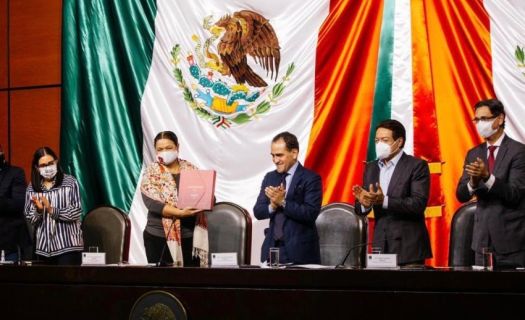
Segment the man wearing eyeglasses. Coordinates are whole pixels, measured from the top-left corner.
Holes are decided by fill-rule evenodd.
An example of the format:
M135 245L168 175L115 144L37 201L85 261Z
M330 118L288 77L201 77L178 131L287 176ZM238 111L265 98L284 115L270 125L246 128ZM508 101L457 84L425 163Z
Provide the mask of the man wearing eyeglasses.
M504 130L505 122L505 113L503 104L497 98L478 102L475 106L475 116L473 120L479 134L487 141L468 151L465 161L463 174L459 181L456 192L458 200L465 203L475 197L477 201L477 208L475 213L472 248L475 252L476 265L483 265L482 248L488 248L493 252L494 266L501 268L525 267L525 145L514 140L505 134Z

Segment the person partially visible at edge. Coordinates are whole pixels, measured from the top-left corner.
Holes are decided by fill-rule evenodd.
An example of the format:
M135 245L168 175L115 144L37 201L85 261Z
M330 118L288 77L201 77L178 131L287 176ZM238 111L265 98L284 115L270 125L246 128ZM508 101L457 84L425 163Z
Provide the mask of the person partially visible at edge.
M178 266L191 267L207 267L209 246L206 215L200 210L192 208L178 208L177 204L178 198L178 187L180 180L180 172L186 170L194 170L199 169L189 162L179 158L179 144L177 136L172 131L164 131L157 134L153 141L156 154L155 161L146 167L141 186L142 198L148 210L147 224L143 232L144 242L148 263L174 264Z
M504 131L506 115L503 104L497 99L481 100L474 105L475 115L473 120L480 136L484 138L484 142L469 150L465 158L463 173L458 183L456 193L457 199L462 202L478 199L475 214L472 247L475 253L475 265L483 265L483 247L493 252L494 266L500 268L506 268L525 267L525 145L509 137Z
M19 251L23 255L23 250L30 245L30 238L24 215L24 206L26 186L25 175L23 169L9 164L1 145L0 146L0 250L4 250L4 259L10 261L16 261L19 257L18 255Z
M262 182L259 195L254 208L254 216L259 220L270 219L269 226L265 231L265 238L261 250L261 262L267 261L270 247L280 247L280 263L309 264L320 264L320 254L319 239L315 222L320 212L322 200L322 179L317 173L302 166L298 160L299 144L296 136L288 132L283 132L273 137L271 145L271 156L276 169L267 173Z
M74 177L63 172L60 166L58 157L50 147L41 147L36 150L33 157L31 168L31 182L26 190L24 214L36 230L35 245L35 252L38 259L53 265L80 265L83 248L83 238L81 228L81 221L82 209L78 182Z
M406 139L406 132L404 127L398 120L384 120L376 127L375 138L375 146L378 159L367 163L364 174L362 185L355 185L352 190L356 200L355 210L357 214L366 215L373 209L376 223L374 228L373 247L382 249L383 253L396 253L399 266L423 266L426 259L431 258L432 254L428 232L425 222L425 213L430 191L430 175L428 163L405 153L403 149Z

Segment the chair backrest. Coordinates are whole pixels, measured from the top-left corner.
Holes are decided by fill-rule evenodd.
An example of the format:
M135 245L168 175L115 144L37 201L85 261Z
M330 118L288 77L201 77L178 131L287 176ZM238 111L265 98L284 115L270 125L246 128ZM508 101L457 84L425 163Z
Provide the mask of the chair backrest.
M356 214L353 205L346 203L332 203L322 207L319 215L316 221L316 225L319 237L321 256L321 264L326 265L336 265L340 263L350 249L353 248L345 263L345 266L358 267L365 267L367 235L368 229L368 220L366 216L361 216Z
M453 267L464 266L473 266L475 261L474 252L471 248L473 232L474 218L477 205L475 201L462 206L457 210L452 219L450 232L449 255L449 266Z
M90 247L97 246L100 252L106 252L106 263L110 264L113 263L128 262L130 239L131 224L129 219L124 212L117 208L109 206L102 206L94 209L87 213L82 223L82 227L85 251Z
M251 233L252 225L251 218L247 210L233 203L225 202L220 202L214 205L213 210L206 212L208 225L209 249L210 255L214 253L237 252L238 261L239 265L245 264L246 265L250 264L251 246Z

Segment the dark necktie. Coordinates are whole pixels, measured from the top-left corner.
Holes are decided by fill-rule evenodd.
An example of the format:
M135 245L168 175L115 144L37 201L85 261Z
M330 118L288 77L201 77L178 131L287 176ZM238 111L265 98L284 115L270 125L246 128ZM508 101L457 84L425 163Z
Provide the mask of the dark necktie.
M283 236L284 234L283 229L285 217L283 212L281 208L278 208L274 218L274 240L283 240ZM283 185L284 189L286 189L286 177L290 174L288 173L282 173L281 176L281 181L279 185Z
M489 149L488 164L489 173L492 174L493 172L495 161L495 157L494 153L497 147L498 146L489 146L488 149Z

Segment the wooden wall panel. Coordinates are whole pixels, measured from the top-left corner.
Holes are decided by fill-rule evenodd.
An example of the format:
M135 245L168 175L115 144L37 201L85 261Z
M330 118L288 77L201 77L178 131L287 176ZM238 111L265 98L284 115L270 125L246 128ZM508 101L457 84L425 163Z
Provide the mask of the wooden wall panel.
M61 32L62 0L20 0L18 1L10 1L10 73L11 87L21 87L57 84L61 84Z
M8 84L7 65L8 61L7 60L7 37L8 27L7 20L8 15L7 11L7 0L0 0L0 89L7 88Z
M20 90L12 91L11 96L11 145L12 155L11 159L13 164L20 166L26 170L26 175L30 177L30 165L34 151L39 147L44 146L49 146L59 155L60 127L60 98L61 90L58 88L46 88L44 89Z
M7 158L8 154L8 117L7 113L8 107L8 91L0 91L0 145L2 146Z

